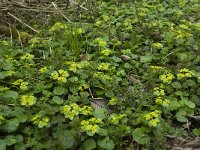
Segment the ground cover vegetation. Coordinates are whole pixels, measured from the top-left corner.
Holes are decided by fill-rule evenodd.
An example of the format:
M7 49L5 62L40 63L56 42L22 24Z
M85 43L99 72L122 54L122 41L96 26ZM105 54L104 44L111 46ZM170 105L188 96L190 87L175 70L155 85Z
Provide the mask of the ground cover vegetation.
M171 0L167 1L157 0L115 1L98 1L91 3L92 14L84 11L74 17L70 15L72 23L61 20L54 22L48 26L34 25L41 30L38 34L29 36L28 40L21 35L21 46L17 40L8 38L1 39L0 44L0 130L0 149L30 150L50 149L54 150L77 149L84 150L101 149L110 150L125 149L130 150L139 148L143 150L153 149L161 150L170 149L167 141L170 136L174 138L187 136L196 137L200 136L200 127L198 122L185 129L183 125L189 121L191 117L198 116L200 105L200 20L200 5L199 0Z

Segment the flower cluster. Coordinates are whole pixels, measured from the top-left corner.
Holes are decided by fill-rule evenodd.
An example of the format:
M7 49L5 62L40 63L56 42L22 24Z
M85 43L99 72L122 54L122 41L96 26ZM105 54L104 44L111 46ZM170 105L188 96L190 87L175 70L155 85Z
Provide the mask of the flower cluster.
M159 49L163 48L163 44L162 44L158 42L157 43L153 43L152 46L155 48Z
M49 119L50 121L49 117L45 116L47 117L42 117L41 115L37 114L31 119L33 122L33 124L37 124L39 128L47 127L51 126L50 125Z
M14 82L12 84L16 86L19 85L20 89L24 90L28 90L28 85L30 84L22 79L19 79Z
M84 29L83 28L79 28L76 30L77 34L80 34L85 33Z
M5 72L7 76L11 76L16 73L15 72L15 71L9 70Z
M119 124L120 120L122 123L122 120L126 118L126 114L116 114L114 113L110 115L109 119L111 122L112 123L116 125Z
M105 56L108 56L113 52L109 49L105 49L100 52L100 53Z
M110 64L108 63L100 63L98 66L98 70L105 70L105 71L109 69Z
M159 122L159 119L161 112L160 110L155 110L155 111L148 113L144 115L145 120L148 121L149 126L151 126L156 127Z
M48 71L48 68L47 67L43 67L39 69L40 74L41 73L44 73Z
M68 72L61 69L60 70L52 72L51 75L52 79L57 80L60 82L66 83L67 81L67 77L69 76Z
M164 99L164 100L160 97L158 97L155 99L155 103L159 105L163 105L161 106L165 107L169 106L170 102L168 99Z
M153 93L154 95L159 96L164 96L165 94L165 92L163 88L161 87L155 87Z
M173 74L172 73L168 73L166 74L160 75L159 79L160 77L160 81L161 79L163 83L168 83L169 85L174 78L175 78Z
M86 131L86 132L89 136L93 136L94 134L99 132L100 130L100 129L99 125L103 123L102 120L103 119L97 118L91 118L88 120L82 120L81 123L81 130Z
M85 83L84 83L79 86L79 90L82 91L89 88L89 85Z
M107 44L106 40L105 42L104 39L100 38L97 38L93 41L99 45L97 46L104 47L107 45Z
M30 96L28 95L23 95L21 98L21 105L24 106L28 106L26 107L34 105L36 102L37 98L31 95Z
M150 66L151 69L160 70L162 70L164 68L160 66Z
M102 16L102 17L105 22L107 22L109 20L109 16L105 15Z
M22 60L32 60L34 57L34 55L27 53L29 54L26 54L22 56L21 57Z
M113 78L109 75L105 74L102 72L96 72L96 74L95 72L93 76L96 78L100 79L105 82L110 82L112 79Z
M60 29L65 29L66 27L66 25L60 22L56 22L51 28L50 31L52 31L52 32L57 30Z
M108 105L114 105L118 103L118 98L117 97L113 97L109 100Z
M60 112L64 114L65 116L65 118L67 118L71 120L75 119L73 118L79 115L80 114L87 115L91 115L93 109L91 108L93 107L88 106L78 107L80 106L75 103L73 103L71 104L62 106L60 109Z
M178 75L177 73L177 78L180 80L184 78L190 78L195 74L189 70L185 68L181 69L180 68Z

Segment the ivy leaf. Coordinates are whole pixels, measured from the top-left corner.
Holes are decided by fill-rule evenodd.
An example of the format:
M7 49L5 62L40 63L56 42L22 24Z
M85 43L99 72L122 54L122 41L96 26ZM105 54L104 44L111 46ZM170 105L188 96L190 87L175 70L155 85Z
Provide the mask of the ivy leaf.
M66 94L67 91L68 90L60 86L56 87L55 86L53 93L56 95L61 95Z
M6 91L5 94L6 99L7 98L11 98L15 100L18 99L19 95L17 92L9 90L10 91Z
M115 144L114 143L109 137L106 137L100 140L98 140L97 144L102 148L108 150L113 150L115 148Z
M186 116L186 112L184 111L178 111L175 116L176 116L177 120L180 122L186 122L187 120Z
M150 138L149 137L145 132L144 128L136 128L133 132L132 134L133 138L137 143L141 144L145 144L149 143Z
M53 102L54 102L59 105L62 104L63 104L63 99L59 98L61 97L55 96L53 98Z
M96 148L96 144L95 140L91 139L88 139L83 143L86 150L91 150Z
M173 88L180 89L182 88L182 84L181 86L180 82L174 82L171 84Z

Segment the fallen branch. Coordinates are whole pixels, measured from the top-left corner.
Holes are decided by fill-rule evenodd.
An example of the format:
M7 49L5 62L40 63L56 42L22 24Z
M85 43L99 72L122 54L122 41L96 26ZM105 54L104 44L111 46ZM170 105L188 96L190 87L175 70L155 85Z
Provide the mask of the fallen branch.
M23 22L23 21L12 14L8 12L7 14L9 15L18 21L23 24L30 29L37 33L39 33L39 31L37 31L37 30L33 28L29 25L28 24Z

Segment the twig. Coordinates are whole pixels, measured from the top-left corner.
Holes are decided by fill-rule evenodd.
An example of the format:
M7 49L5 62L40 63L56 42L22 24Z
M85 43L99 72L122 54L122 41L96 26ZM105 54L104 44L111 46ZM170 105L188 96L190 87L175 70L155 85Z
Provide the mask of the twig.
M89 91L91 96L93 100L102 100L104 98L94 98L92 92L90 88L89 87Z
M62 13L62 12L56 4L55 2L52 2L52 4L56 10L58 10L61 15L70 23L72 22Z
M10 24L9 23L10 35L11 41L11 45L12 47L13 38L12 33L12 29Z
M21 20L12 14L8 12L7 14L9 15L18 21L23 24L30 29L37 33L38 33L40 32L30 26L26 23L25 23Z
M23 46L20 34L18 30L17 31L19 40L22 48L23 48Z

